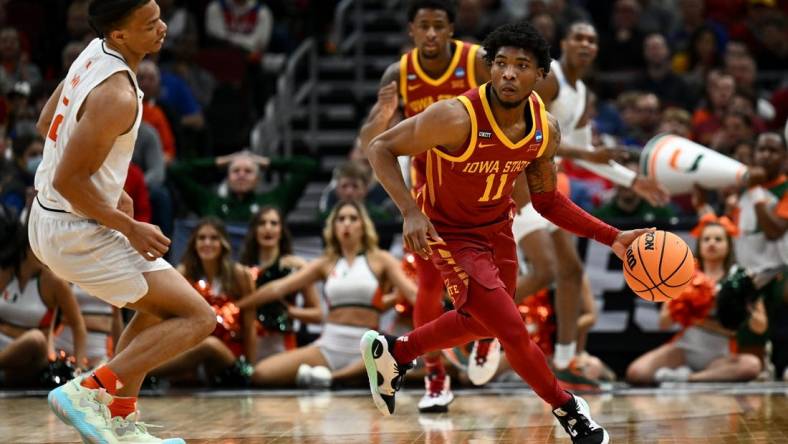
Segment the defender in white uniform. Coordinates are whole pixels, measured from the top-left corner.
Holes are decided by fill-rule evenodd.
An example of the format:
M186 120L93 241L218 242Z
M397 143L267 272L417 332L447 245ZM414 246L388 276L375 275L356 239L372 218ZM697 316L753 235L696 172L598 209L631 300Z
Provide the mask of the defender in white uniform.
M122 190L132 153L142 112L142 94L137 85L135 70L146 55L160 50L167 28L160 18L159 8L154 0L93 0L89 7L90 23L100 38L93 40L71 66L66 77L50 98L42 111L37 127L46 140L43 161L34 180L38 195L31 210L29 233L33 253L58 275L78 285L90 294L118 307L127 307L138 311L118 341L115 358L91 374L72 381L50 393L49 405L63 421L76 428L86 442L158 442L183 443L181 439L161 440L148 434L144 425L137 422L136 398L146 373L170 358L194 346L211 333L215 323L214 313L201 296L162 258L171 243L156 226L133 220L131 198Z
M667 203L667 192L659 185L614 162L615 151L591 146L591 129L587 116L588 93L582 78L591 66L597 53L597 32L589 22L578 22L571 25L561 42L563 56L560 61L553 61L547 76L535 86L550 113L557 118L561 128L562 138L558 153L576 160L581 166L620 185L631 187L640 195L653 203ZM538 214L529 201L513 220L513 236L531 265L530 272L518 280L517 295L523 298L555 282L558 330L554 364L556 376L564 387L570 390L594 390L598 388L596 381L586 378L571 365L577 349L577 323L582 292L590 290L571 236Z

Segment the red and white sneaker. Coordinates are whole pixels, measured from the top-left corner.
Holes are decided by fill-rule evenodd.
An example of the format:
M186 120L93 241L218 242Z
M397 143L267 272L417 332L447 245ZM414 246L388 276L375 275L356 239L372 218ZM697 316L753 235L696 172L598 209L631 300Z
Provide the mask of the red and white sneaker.
M450 376L446 375L442 377L436 374L432 374L425 377L425 387L426 391L424 395L421 399L418 404L419 411L423 413L443 413L448 412L448 406L455 399L450 387Z
M483 385L490 381L496 373L500 361L501 353L501 347L500 342L494 338L492 339L483 339L475 342L468 360L468 377L473 384L478 386Z

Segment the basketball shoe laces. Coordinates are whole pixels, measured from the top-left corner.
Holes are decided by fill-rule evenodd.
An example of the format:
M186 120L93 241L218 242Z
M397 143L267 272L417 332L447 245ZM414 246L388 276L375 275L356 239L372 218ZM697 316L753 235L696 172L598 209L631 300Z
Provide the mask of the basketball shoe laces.
M486 362L490 347L493 341L491 340L481 340L477 342L477 346L475 360L477 366L484 366Z

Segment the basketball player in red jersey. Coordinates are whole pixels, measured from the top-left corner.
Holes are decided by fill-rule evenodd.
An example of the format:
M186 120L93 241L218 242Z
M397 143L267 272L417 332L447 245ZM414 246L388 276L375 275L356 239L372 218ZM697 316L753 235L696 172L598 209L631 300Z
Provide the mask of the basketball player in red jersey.
M453 98L489 80L489 68L478 45L452 39L455 8L451 0L413 0L408 5L409 33L416 48L400 56L400 60L390 65L383 74L377 101L359 135L359 146L364 150L372 139L405 118L411 117L422 112L429 106L441 100ZM432 263L417 256L415 262L418 279L418 290L413 319L416 328L440 316L444 311L442 302L444 291L443 282L438 271ZM454 397L450 389L450 377L446 375L439 350L424 356L428 375L425 379L426 392L418 405L420 412L446 412ZM414 196L425 185L426 152L411 157L410 185ZM487 370L488 380L498 367L499 347L495 342L492 353L479 356L478 362ZM490 339L486 339L481 349L485 351L490 350Z
M491 82L468 91L457 99L438 102L420 114L402 122L377 137L368 148L368 155L377 176L403 214L403 234L406 246L424 257L432 257L457 308L397 339L369 330L361 339L361 349L374 402L383 415L394 413L396 392L411 361L423 353L491 336L499 339L513 368L553 409L554 414L575 443L608 443L608 433L592 420L587 402L561 389L539 348L532 342L513 300L517 270L516 248L511 227L515 206L512 196L515 186L522 192L527 187L534 205L545 218L572 232L609 245L619 257L645 229L622 232L587 214L556 190L555 155L561 135L554 118L547 113L538 95L532 93L533 85L549 71L548 43L526 22L501 26L484 40L485 58L491 66ZM397 156L426 153L426 183L415 200L409 193L397 164Z

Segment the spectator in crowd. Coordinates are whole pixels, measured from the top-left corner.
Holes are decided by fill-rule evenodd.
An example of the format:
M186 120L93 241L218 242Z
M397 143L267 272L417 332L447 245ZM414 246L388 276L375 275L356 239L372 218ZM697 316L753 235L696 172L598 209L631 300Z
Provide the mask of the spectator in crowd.
M756 84L757 68L755 61L749 54L739 55L728 55L726 52L725 63L725 69L734 79L737 91L741 94L753 97L755 104L754 110L759 118L765 121L770 121L775 117L776 113L774 107L768 100L768 96L758 89Z
M688 139L692 139L692 125L691 116L689 112L683 109L675 107L668 107L663 111L658 133L668 133L680 136Z
M177 269L207 301L217 314L217 324L212 334L195 347L163 364L152 372L152 376L180 378L188 375L193 378L201 366L209 378L209 384L221 386L246 386L251 370L242 356L256 356L256 324L253 310L239 310L236 304L252 292L252 278L247 268L232 260L232 251L229 237L222 221L215 218L205 218L198 223L189 238L185 252Z
M650 223L656 220L666 221L675 215L669 207L656 207L651 205L641 197L634 192L630 187L616 186L615 193L609 202L592 212L597 217L606 220L611 220L624 218L637 219ZM625 165L630 169L634 171L638 171L638 166L637 162L627 162Z
M85 370L85 326L76 301L67 283L56 276L35 257L29 249L27 227L22 224L16 212L5 206L0 205L0 288L4 296L0 300L0 384L8 386L29 386L36 383L41 371L47 367L49 351L47 332L55 321L54 315L57 310L64 316L65 321L74 330L75 356L78 367Z
M169 176L181 191L182 197L189 208L201 216L217 216L228 222L245 223L260 209L265 206L276 206L286 214L294 208L317 166L315 161L310 158L295 156L287 158L268 158L244 151L220 157L178 161L169 167ZM282 173L281 181L266 193L257 191L261 176L260 168ZM213 175L227 166L226 186L216 191L205 185L205 177Z
M25 81L18 81L7 95L7 127L12 138L24 135L36 134L38 132L36 128L37 112L31 99L31 88L29 83Z
M531 16L530 21L540 34L550 45L550 56L554 59L559 59L561 56L561 51L558 26L554 17L550 13L544 12Z
M589 14L583 9L569 0L551 0L546 3L546 12L554 17L559 35L563 35L567 32L570 25L576 22L589 21L590 19Z
M255 288L259 288L266 284L283 278L303 268L308 263L304 259L293 254L291 235L279 210L273 207L264 207L254 215L246 235L240 257L240 262L245 265L251 267L252 276L255 280ZM303 323L318 324L322 323L323 315L318 294L313 284L302 287L276 301L270 302L257 308L256 313L259 324L256 357L248 356L249 361L253 364L259 360L297 347L294 320ZM302 296L303 302L300 306L297 302L298 292Z
M259 59L266 50L270 40L273 28L273 17L269 8L257 0L212 0L207 7L205 17L205 28L209 37L242 48L250 54L250 58Z
M29 61L29 55L23 52L21 48L19 32L14 27L5 27L0 30L0 93L7 94L19 81L27 82L31 90L37 89L42 80L42 75L38 67Z
M330 308L321 337L313 344L273 356L258 363L252 378L253 383L260 386L297 384L328 388L334 380L352 379L362 375L365 368L357 350L362 335L367 329L379 327L381 311L393 305L395 298L384 300L380 289L392 284L408 297L411 302L415 301L416 286L405 274L397 260L387 252L380 249L374 225L359 202L347 201L337 204L328 216L323 234L325 248L322 255L294 273L260 287L248 298L238 303L241 308L257 307L282 298L318 281L324 281L324 293Z
M645 145L652 137L656 135L660 122L661 114L661 106L660 99L653 93L644 93L639 96L636 102L636 110L638 114L637 125L634 132L634 136L639 146Z
M74 0L69 5L66 14L66 43L71 42L77 42L86 45L91 39L95 37L95 33L91 28L89 21L89 15L88 10L90 1L86 0Z
M717 41L724 43L727 42L727 33L721 24L708 17L704 0L678 0L680 22L674 32L670 34L670 45L679 52L688 51L691 45L692 37L698 29L705 26L711 28L717 36Z
M172 197L170 191L165 184L166 166L164 154L159 136L155 129L146 122L141 122L132 157L132 164L139 166L144 174L144 183L148 191L151 214L151 223L160 227L163 233L168 236L174 231L174 214Z
M643 36L637 27L641 10L640 6L636 0L616 0L613 8L611 29L600 34L600 45L599 66L601 70L616 71L633 71L643 66Z
M722 118L729 110L735 91L735 82L732 76L713 69L706 77L706 94L704 99L694 113L692 118L693 132L696 141L705 146L710 146L713 136L722 126Z
M175 38L169 37L169 26L167 40L172 42L170 49L172 56L172 60L165 64L165 72L178 77L187 85L201 108L206 109L210 106L216 86L216 82L212 74L195 63L195 58L199 49L199 37L196 32L186 32Z
M189 36L197 37L199 32L196 20L191 12L183 5L177 5L177 0L158 0L162 20L167 24L167 37L164 41L162 51L166 53L173 50L182 37Z
M678 19L675 13L669 9L670 6L666 5L665 2L657 0L639 0L642 10L637 28L645 35L655 33L659 33L663 35L669 35L673 33L678 26Z
M143 60L140 64L137 71L137 79L140 88L146 96L143 102L143 121L156 129L161 142L166 162L170 162L176 157L176 142L171 122L162 108L156 101L158 95L160 83L158 68L155 63L149 60Z
M20 215L25 208L29 208L34 191L33 186L34 175L43 157L44 140L38 135L24 135L16 138L13 142L12 148L13 160L5 165L0 176L0 202L5 205L15 210Z
M319 220L323 221L336 203L342 201L353 201L362 203L373 221L379 223L395 221L396 213L392 203L385 192L381 188L377 182L373 182L373 176L366 160L350 160L336 168L333 175L332 181L324 191L319 204ZM374 195L370 191L375 191Z
M124 187L124 191L132 198L133 204L133 215L134 219L142 222L151 223L151 207L148 190L145 181L144 173L139 166L131 162L128 171Z
M760 48L756 48L755 55L762 69L767 70L784 70L788 63L788 33L786 30L788 23L784 15L774 15L765 20L759 31Z
M707 26L701 26L692 34L689 47L684 51L676 53L673 60L673 69L677 72L682 74L685 80L693 87L697 89L701 88L704 82L711 70L717 69L722 66L722 50L724 49L716 34L713 29Z
M646 63L643 71L633 83L632 88L638 90L652 93L661 99L666 106L676 106L687 109L692 109L695 104L690 89L683 79L672 71L670 61L670 50L663 35L658 33L653 33L646 36L644 42L643 55Z
M730 354L729 345L734 332L723 328L716 319L713 313L715 286L724 278L734 261L732 237L736 231L735 225L727 219L719 220L712 214L708 214L693 232L697 239L696 253L698 261L698 267L692 280L680 296L663 304L660 313L660 328L667 329L674 322L682 323L684 329L669 342L641 356L628 367L626 378L630 383L642 385L665 382L747 381L756 378L761 370L761 360L752 354ZM762 332L765 328L765 314L761 303L753 312L751 327Z
M733 148L740 143L748 142L754 138L755 125L752 117L744 112L732 110L725 114L722 121L722 128L713 136L710 147L711 148L724 154L729 155L733 152Z

